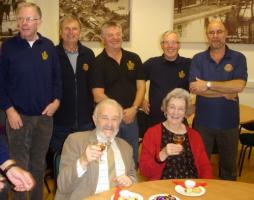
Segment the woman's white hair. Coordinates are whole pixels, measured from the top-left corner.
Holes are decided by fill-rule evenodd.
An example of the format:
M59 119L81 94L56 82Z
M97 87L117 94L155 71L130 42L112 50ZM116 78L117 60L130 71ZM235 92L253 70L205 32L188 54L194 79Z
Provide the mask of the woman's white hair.
M163 99L161 108L165 114L167 109L168 104L172 98L174 98L183 99L185 102L185 112L186 116L187 116L192 113L192 100L191 96L189 92L181 88L175 88L175 89L168 93L164 99Z

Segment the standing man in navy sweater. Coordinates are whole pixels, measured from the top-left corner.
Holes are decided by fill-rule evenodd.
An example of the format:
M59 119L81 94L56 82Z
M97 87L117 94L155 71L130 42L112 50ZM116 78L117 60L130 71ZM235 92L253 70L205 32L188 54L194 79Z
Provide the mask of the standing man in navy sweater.
M61 41L57 48L61 69L61 73L63 89L63 93L60 107L59 108L54 116L54 124L53 133L51 141L51 149L55 151L62 148L65 140L70 133L90 130L94 128L92 117L94 104L91 90L89 86L90 72L94 62L95 56L92 50L86 47L79 42L81 25L79 19L74 16L64 16L60 22L60 33Z
M148 115L148 123L147 127L149 127L166 120L165 115L161 108L162 101L167 94L169 92L176 88L182 88L188 91L189 87L189 83L188 79L189 75L189 70L191 63L191 59L179 55L180 44L179 37L178 33L173 31L167 31L162 34L160 43L163 54L160 56L150 58L143 63L146 79L146 80L150 82L149 87L147 90L149 94L149 99L144 99L142 104L142 108L144 112Z
M41 10L35 3L21 3L17 9L17 16L16 16L19 33L2 44L0 59L0 108L6 111L7 119L7 133L10 153L10 157L16 161L17 165L31 172L36 181L36 185L30 195L30 199L43 200L43 178L45 161L45 157L52 133L53 123L52 117L60 104L61 90L61 83L58 57L54 46L52 42L37 32L38 27L41 23ZM24 193L16 193L13 195L15 199L26 199Z

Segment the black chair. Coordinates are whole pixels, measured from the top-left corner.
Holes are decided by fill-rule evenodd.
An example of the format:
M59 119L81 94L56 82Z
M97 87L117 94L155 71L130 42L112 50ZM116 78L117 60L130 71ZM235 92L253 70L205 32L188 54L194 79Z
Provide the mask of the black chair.
M46 169L44 175L44 184L49 194L50 192L51 194L50 186L49 188L48 180L51 180L53 177L53 154L54 154L51 148L49 148L47 153L46 156Z
M53 159L53 167L54 181L55 187L57 190L57 177L59 173L59 168L61 157L61 153L62 149L57 150L54 154Z
M242 145L239 159L238 164L240 166L239 171L239 176L241 176L243 166L244 162L245 156L247 149L249 149L248 159L250 159L252 148L253 146L254 148L254 125L254 121L245 124L241 124L239 133L240 131L239 139ZM243 128L249 131L253 131L253 132L243 132L241 133L242 128Z
M146 131L149 127L149 116L142 110L138 110L137 115L137 119L139 130L139 144L142 143L143 138Z
M51 172L47 171L46 171L44 175L44 184L48 192L48 193L52 193L51 192L49 185L47 181L49 180L47 179L51 179Z

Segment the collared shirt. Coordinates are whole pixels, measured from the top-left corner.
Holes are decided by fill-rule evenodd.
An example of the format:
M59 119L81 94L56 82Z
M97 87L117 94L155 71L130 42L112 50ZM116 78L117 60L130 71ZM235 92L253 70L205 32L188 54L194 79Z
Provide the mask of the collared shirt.
M92 75L91 84L92 88L104 88L105 94L109 97L117 101L124 108L131 107L136 96L137 87L135 82L138 80L145 80L143 66L140 57L136 54L132 52L122 49L122 57L119 65L114 59L107 55L105 50L100 54L96 57L94 69L93 67L92 71Z
M98 181L95 194L109 189L108 170L107 154L107 150L104 150L102 155L99 161L99 172ZM121 153L114 139L111 142L111 147L114 153L115 164L116 174L117 177L125 174L125 166L122 158ZM86 173L87 169L84 169L81 165L79 159L77 162L77 171L78 177L81 177ZM97 135L98 141L100 141L100 140Z
M210 49L203 52L199 53L193 57L190 70L190 82L194 81L198 78L208 81L226 81L238 79L247 81L247 67L246 60L245 56L241 53L230 49L226 45L226 50L224 56L218 64L211 58L210 53ZM209 98L198 95L196 99L196 109L195 124L200 126L204 126L208 128L219 129L228 129L237 128L239 124L239 100L236 101L228 100L222 97L216 98Z
M167 94L169 92L176 88L181 88L189 90L189 70L191 63L191 59L189 58L182 57L178 55L175 61L169 61L164 58L164 55L155 57L149 59L143 64L146 78L146 80L150 80L149 96L150 110L149 118L150 118L152 124L160 122L164 120L164 115L161 109L162 100Z

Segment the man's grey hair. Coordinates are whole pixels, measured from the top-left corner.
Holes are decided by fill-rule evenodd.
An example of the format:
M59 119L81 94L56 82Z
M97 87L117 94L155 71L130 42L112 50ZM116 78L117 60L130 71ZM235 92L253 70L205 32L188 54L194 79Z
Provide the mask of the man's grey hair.
M117 27L121 29L122 31L122 28L120 24L114 21L108 21L104 23L101 27L101 37L103 37L104 32L105 34L105 29L109 28L110 27Z
M74 21L78 22L79 26L80 29L81 27L81 23L78 17L73 15L67 15L63 16L60 20L60 30L62 30L64 22L65 23L66 22L70 22Z
M122 120L123 116L123 109L121 105L116 101L112 99L108 98L104 100L103 100L97 104L96 108L95 106L94 114L93 114L96 119L98 119L98 114L99 116L100 111L104 106L109 105L110 105L118 109L119 113L120 121Z
M165 31L161 36L160 41L161 45L164 41L164 37L168 35L175 34L177 35L178 41L179 43L180 41L179 40L180 36L178 32L176 31L170 30Z
M42 13L40 8L37 4L30 2L21 2L23 3L19 3L17 8L16 15L18 15L21 9L25 7L30 7L35 8L36 11L39 16L40 20L42 17Z

